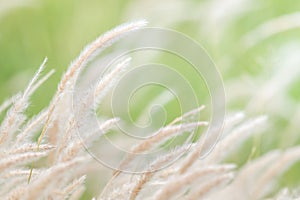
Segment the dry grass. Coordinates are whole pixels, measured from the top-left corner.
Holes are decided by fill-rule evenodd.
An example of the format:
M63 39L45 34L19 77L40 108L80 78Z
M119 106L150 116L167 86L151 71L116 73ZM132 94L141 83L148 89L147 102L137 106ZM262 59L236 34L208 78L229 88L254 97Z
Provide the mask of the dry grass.
M77 135L77 130L82 130L87 126L94 126L94 124L86 124L90 121L85 113L94 111L94 105L100 103L103 97L112 87L129 64L129 59L120 62L108 75L92 86L86 97L79 101L72 108L72 97L76 81L83 69L91 59L123 35L146 25L145 21L138 21L120 26L106 33L98 38L84 49L77 59L73 62L63 76L56 93L49 106L30 120L24 113L30 104L30 95L54 72L52 71L40 78L46 64L45 60L25 90L3 103L0 108L0 112L7 111L4 119L1 124L0 143L0 199L79 199L84 191L86 176L92 167L98 166L85 151L82 143L88 143L110 130L120 119L116 118L105 120L100 127L89 127L86 137L81 140ZM283 173L300 158L300 147L291 148L284 151L275 150L254 160L250 160L244 165L237 168L234 163L226 163L226 158L233 152L246 140L267 124L266 117L258 117L247 121L242 114L227 117L224 127L224 135L210 154L200 159L199 156L204 149L201 139L191 145L182 146L161 156L147 166L145 173L137 174L130 174L122 173L122 169L137 159L134 154L147 152L163 143L169 139L199 127L207 125L207 122L197 121L187 123L183 120L202 111L203 106L175 119L169 124L159 130L146 140L132 147L132 154L130 154L120 162L120 170L116 171L102 192L99 187L98 199L158 199L162 200L171 199L239 199L247 200L262 199L267 197L275 199L292 199L292 195L285 189L273 197L278 176ZM172 165L165 167L166 163L182 154L182 156ZM37 142L33 138L41 131ZM79 116L79 123L74 115Z

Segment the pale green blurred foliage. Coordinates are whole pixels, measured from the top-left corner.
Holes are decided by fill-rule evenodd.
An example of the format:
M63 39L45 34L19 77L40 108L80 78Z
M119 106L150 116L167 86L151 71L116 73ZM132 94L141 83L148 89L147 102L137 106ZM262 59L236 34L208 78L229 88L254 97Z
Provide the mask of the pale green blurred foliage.
M56 68L56 74L44 85L37 92L33 97L30 114L34 113L44 107L48 102L56 89L57 83L70 61L76 57L83 46L101 33L120 23L130 20L143 18L148 20L150 26L158 26L175 29L193 38L205 47L218 67L224 79L227 97L228 112L243 110L248 115L265 114L269 116L270 127L263 136L257 136L246 143L242 152L234 154L231 159L237 162L242 163L246 161L253 146L256 146L253 157L257 157L273 148L285 148L299 144L300 96L300 62L298 58L300 53L300 26L291 19L300 21L299 14L290 15L300 11L300 1L290 0L210 0L168 0L164 1L152 0L136 0L132 1L116 0L111 1L85 0L33 0L20 4L7 0L1 0L0 5L0 87L0 102L22 89L45 56L49 57L48 68ZM297 185L300 175L296 165L283 177L282 184L287 185ZM289 14L290 18L277 23L276 18ZM266 38L262 38L268 31L272 32ZM260 28L270 22L266 29ZM280 31L284 26L289 26L286 30Z

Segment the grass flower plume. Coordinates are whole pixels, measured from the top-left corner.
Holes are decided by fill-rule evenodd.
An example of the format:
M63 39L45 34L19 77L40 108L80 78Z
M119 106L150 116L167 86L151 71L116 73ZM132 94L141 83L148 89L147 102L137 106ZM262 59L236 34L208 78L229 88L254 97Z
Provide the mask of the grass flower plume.
M72 62L60 82L50 105L30 119L25 113L30 104L30 98L37 88L47 80L55 71L50 71L43 76L47 60L46 58L24 91L19 93L2 103L0 107L0 113L5 115L1 123L0 134L0 193L1 199L20 199L24 200L41 199L85 199L84 193L91 185L86 183L89 175L103 177L107 175L96 169L101 166L86 151L84 144L92 143L109 131L122 119L117 116L110 119L102 120L100 125L90 122L91 114L100 103L104 97L114 86L130 64L130 58L126 58L117 64L111 71L90 87L78 101L72 101L76 81L90 61L120 38L146 25L146 21L137 21L119 26L101 36L85 47L78 57ZM176 118L153 134L146 140L140 142L131 147L131 153L119 161L119 167L116 171L111 170L111 178L106 182L104 187L97 185L97 192L93 193L94 198L99 200L118 199L153 199L157 200L178 199L194 200L201 199L219 200L224 199L236 200L273 199L293 199L294 192L280 186L278 183L279 177L298 161L300 157L300 147L298 146L284 150L274 150L257 158L250 158L243 164L230 162L228 158L237 151L241 145L255 134L263 134L263 129L267 123L267 116L259 116L249 119L242 113L233 114L226 117L222 136L208 155L200 159L200 155L205 151L202 138L189 144L180 145L155 159L144 168L144 173L130 174L122 172L133 162L137 159L136 154L146 153L161 146L167 141L186 132L190 132L199 127L207 126L209 122L190 119L203 111L204 105ZM86 130L85 138L78 138L77 130ZM164 166L179 155L182 155L172 165ZM262 27L255 32L262 31L265 27L273 25L276 21ZM250 33L245 39L252 38Z

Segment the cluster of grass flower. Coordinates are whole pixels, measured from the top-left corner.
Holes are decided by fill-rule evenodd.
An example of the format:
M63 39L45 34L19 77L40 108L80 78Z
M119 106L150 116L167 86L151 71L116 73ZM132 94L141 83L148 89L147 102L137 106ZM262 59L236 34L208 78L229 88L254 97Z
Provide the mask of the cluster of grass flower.
M84 149L83 143L92 141L109 131L121 119L115 118L105 120L98 126L89 123L89 113L93 112L93 105L98 104L102 98L112 87L129 64L130 58L122 61L96 84L91 86L91 90L86 92L85 97L76 102L71 102L76 80L91 59L119 38L145 25L146 21L138 21L122 25L106 33L87 46L78 57L69 67L59 83L57 91L48 107L29 120L25 113L30 103L30 97L34 92L53 72L53 70L42 76L47 60L44 61L24 91L17 94L3 103L0 108L0 113L7 112L1 124L0 135L0 195L2 199L80 199L87 186L85 183L87 175L95 170L99 166ZM146 153L171 138L201 126L206 126L208 122L194 121L186 123L184 119L200 113L204 107L200 107L178 117L148 139L132 147L133 154L128 155L125 159L121 161L119 169L112 173L112 177L106 184L103 190L99 187L97 199L158 199L162 200L171 199L261 199L265 198L282 199L294 199L294 194L286 188L278 188L277 184L281 175L300 158L300 147L296 146L283 150L273 150L253 160L249 154L249 160L241 166L226 160L234 152L249 138L258 133L262 134L267 121L265 116L247 119L243 113L237 113L226 117L224 127L224 133L210 153L204 157L199 158L206 149L202 138L192 144L179 146L173 150L159 157L147 166L144 173L134 174L123 173L121 170L136 159L135 154ZM84 138L78 138L77 129L85 126L88 131ZM183 155L173 164L156 171L175 157ZM94 176L105 176L98 171Z

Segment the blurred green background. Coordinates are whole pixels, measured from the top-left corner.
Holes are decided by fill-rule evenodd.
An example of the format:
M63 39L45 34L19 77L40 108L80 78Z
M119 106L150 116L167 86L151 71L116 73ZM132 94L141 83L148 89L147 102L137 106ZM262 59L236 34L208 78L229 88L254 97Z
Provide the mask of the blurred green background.
M45 57L48 57L48 69L54 68L56 71L55 75L45 84L39 90L36 95L38 95L38 101L34 100L33 109L38 111L47 104L55 90L63 71L65 71L71 61L75 59L85 45L102 33L123 21L121 18L122 9L126 5L126 1L94 1L52 0L32 1L19 5L20 1L16 1L11 7L6 4L13 4L15 1L1 1L0 6L7 7L8 10L1 15L0 22L0 51L1 55L0 62L1 69L0 78L1 85L0 90L1 94L0 101L10 96L23 89L25 84L29 81L32 76Z
M299 144L300 96L300 45L300 1L292 0L183 0L168 0L164 1L152 0L114 0L110 1L98 0L32 0L28 1L8 0L0 0L0 102L23 89L45 57L48 57L47 71L53 68L57 71L33 96L29 114L35 113L47 105L53 95L60 77L70 63L80 52L84 46L102 33L121 23L137 19L145 19L149 21L149 25L175 29L193 38L205 47L218 67L223 77L226 90L228 113L241 110L250 116L265 114L269 116L270 127L266 133L245 145L244 154L238 154L236 159L246 160L253 144L259 145L256 157L276 147L284 148ZM282 184L297 184L300 176L296 166L286 174L287 178L282 180Z
M268 58L269 54L285 44L299 41L299 29L295 27L266 39L248 50L241 45L241 40L246 34L265 22L282 15L298 12L300 8L300 2L289 0L285 1L277 0L261 1L257 0L250 1L242 0L212 1L206 0L198 1L194 0L186 1L137 1L115 0L111 1L87 0L33 0L27 1L11 0L0 0L0 8L0 51L1 55L0 60L1 71L0 76L0 102L22 89L45 57L49 57L48 68L54 68L56 73L40 90L46 91L33 106L40 110L50 98L62 73L68 65L79 53L84 46L100 34L121 23L134 19L147 19L151 26L162 26L180 31L195 39L206 48L217 64L225 80L229 80L233 77L262 75L269 76L272 70ZM299 83L299 78L290 89L290 94L293 99L299 100L300 96L297 87ZM241 101L234 105L240 108L246 107Z

